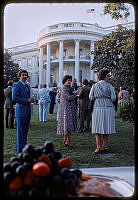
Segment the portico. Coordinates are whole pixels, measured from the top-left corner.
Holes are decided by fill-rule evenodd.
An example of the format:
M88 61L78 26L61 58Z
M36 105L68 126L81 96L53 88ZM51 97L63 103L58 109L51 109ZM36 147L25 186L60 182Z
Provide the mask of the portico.
M77 79L77 84L80 85L81 78L80 75L80 71L83 71L83 78L88 78L86 79L93 80L94 78L94 72L89 73L91 71L90 67L93 62L93 55L90 55L90 51L94 51L94 41L85 41L85 45L86 45L85 50L83 53L81 52L82 48L82 44L84 44L83 40L74 39L76 40L62 40L51 42L49 42L44 45L40 46L39 57L39 84L41 84L46 83L48 87L49 86L51 82L51 75L52 75L54 82L55 80L58 84L58 88L62 86L62 79L65 74L69 74L73 76L72 77ZM86 76L84 72L84 66L86 67L85 71L88 71L88 77L84 77ZM56 73L51 73L54 69ZM44 65L46 66L44 70ZM45 50L45 54L44 56L44 52ZM51 50L54 49L54 51ZM56 76L54 75L57 74Z

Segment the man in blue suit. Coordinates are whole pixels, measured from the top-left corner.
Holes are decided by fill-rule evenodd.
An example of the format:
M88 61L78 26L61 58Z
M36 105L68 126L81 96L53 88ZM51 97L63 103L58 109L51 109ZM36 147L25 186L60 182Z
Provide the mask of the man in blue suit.
M17 152L21 152L25 145L26 145L28 132L30 124L31 114L31 103L35 102L33 98L30 98L30 87L28 83L27 85L28 72L25 70L20 70L18 74L19 81L15 84L13 85L12 92L12 99L16 104L15 114L17 127L17 135L16 150Z

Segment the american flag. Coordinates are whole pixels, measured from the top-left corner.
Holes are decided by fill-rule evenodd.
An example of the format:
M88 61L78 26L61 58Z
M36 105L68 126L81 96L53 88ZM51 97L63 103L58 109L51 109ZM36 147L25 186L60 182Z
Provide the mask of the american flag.
M87 8L86 13L91 13L95 11L95 9L88 9Z

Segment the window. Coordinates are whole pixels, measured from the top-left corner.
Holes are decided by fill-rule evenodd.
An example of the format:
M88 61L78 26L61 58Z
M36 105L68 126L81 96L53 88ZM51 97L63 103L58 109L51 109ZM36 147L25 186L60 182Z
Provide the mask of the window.
M21 60L18 60L17 63L19 66L20 68L21 66Z
M64 49L63 54L64 59L66 56L66 51L68 50Z
M32 68L32 62L31 58L28 58L27 61L27 68Z
M50 74L50 83L53 83L53 76L54 75Z
M37 62L39 68L39 57L37 57Z
M81 56L83 54L82 49L79 49L79 56Z

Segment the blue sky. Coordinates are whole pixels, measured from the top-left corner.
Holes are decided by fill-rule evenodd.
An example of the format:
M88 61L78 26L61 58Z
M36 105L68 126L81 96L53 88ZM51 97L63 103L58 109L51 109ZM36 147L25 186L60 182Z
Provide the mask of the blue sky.
M80 22L91 23L93 24L97 22L99 26L106 27L118 24L121 21L112 20L109 15L102 15L103 8L105 3L65 3L61 4L57 3L40 3L23 3L25 4L19 3L13 3L7 5L4 10L4 48L8 48L29 43L34 42L38 39L40 31L47 26L59 23L70 22ZM130 6L130 12L131 14L128 18L128 22L135 21L135 14L133 6L130 4L126 4ZM96 10L92 13L86 13L86 10L93 8Z

